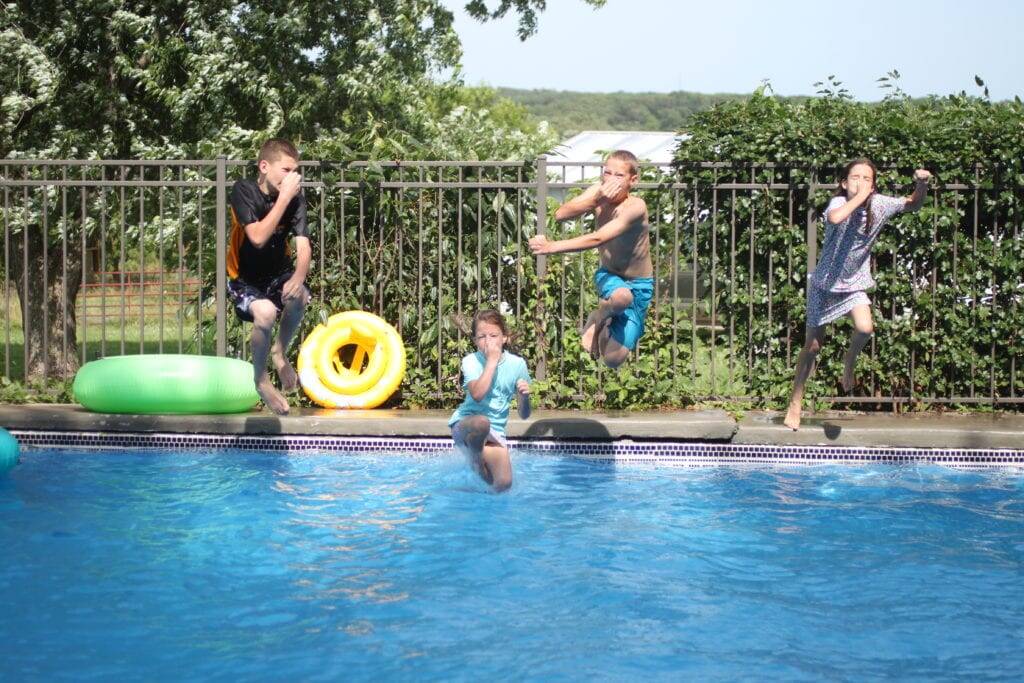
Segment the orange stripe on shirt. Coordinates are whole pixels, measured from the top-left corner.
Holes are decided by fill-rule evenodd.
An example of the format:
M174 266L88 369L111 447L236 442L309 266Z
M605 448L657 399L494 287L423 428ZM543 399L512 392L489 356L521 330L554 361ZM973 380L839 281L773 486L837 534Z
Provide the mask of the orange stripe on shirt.
M232 279L237 279L239 276L239 253L244 239L246 238L244 226L240 223L232 206L231 211L232 226L226 262L227 275Z

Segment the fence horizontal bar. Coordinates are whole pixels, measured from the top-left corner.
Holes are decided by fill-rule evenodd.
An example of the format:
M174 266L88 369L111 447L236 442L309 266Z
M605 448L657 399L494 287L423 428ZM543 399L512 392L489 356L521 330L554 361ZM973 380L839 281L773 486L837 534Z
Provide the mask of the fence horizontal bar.
M196 160L192 159L178 160L173 159L143 160L84 160L68 159L62 160L40 159L0 159L0 166L67 166L71 167L94 166L118 167L123 166L205 166L212 167L216 165L216 160ZM239 162L243 163L254 163L252 162Z
M74 180L9 180L0 178L0 187L86 187L109 188L134 187L147 187L168 188L173 187L196 188L211 188L217 186L215 181L198 180L194 181L148 180L86 180L82 179Z
M412 181L384 181L378 184L381 188L390 189L536 189L536 183L508 181L499 181L454 181L450 182Z

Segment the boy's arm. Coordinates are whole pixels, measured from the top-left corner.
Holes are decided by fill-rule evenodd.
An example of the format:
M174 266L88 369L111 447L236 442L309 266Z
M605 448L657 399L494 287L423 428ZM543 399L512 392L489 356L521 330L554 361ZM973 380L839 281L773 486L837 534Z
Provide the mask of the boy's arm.
M302 295L303 290L303 286L309 270L311 262L311 246L309 238L304 235L295 237L296 255L296 267L293 275L282 287L282 299L288 299Z
M555 220L559 222L572 219L594 210L597 206L601 197L601 183L596 183L588 188L582 193L559 206L555 213Z
M617 215L595 231L566 240L548 241L545 236L536 236L530 239L529 244L534 254L549 254L581 251L597 247L621 235L635 222L642 219L646 210L646 206L643 200L635 197L624 202L619 206Z
M904 211L916 211L922 207L928 188L928 181L931 177L931 173L924 169L917 169L914 174L915 186L912 195L905 199Z
M296 172L292 171L282 181L278 193L278 197L270 211L261 220L245 225L245 233L250 242L258 248L263 246L275 232L290 202L298 193L300 189L301 176Z
M613 177L594 184L578 196L564 203L555 211L555 221L562 221L569 220L596 209L604 199L616 204L622 202L628 195L628 185L624 179Z

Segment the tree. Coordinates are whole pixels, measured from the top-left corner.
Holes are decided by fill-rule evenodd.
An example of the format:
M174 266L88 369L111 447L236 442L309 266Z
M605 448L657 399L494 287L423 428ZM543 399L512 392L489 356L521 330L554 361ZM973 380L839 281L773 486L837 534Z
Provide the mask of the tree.
M546 10L546 0L501 0L496 8L491 11L486 0L472 0L465 5L467 13L472 17L482 22L503 17L512 9L519 17L519 25L517 31L519 38L524 41L537 31L537 13ZM606 0L582 0L597 9L605 5Z
M431 139L439 139L452 127L465 132L466 127L446 119L457 104L458 81L452 79L461 53L451 14L438 0L300 0L283 4L266 0L156 0L152 2L103 0L20 0L0 7L0 158L170 158L253 157L260 140L282 134L302 142L308 156L326 153L346 156L426 155ZM47 260L49 292L24 278L44 271L44 249L55 254L63 238L77 244L95 241L92 206L74 206L75 216L63 226L41 222L41 202L56 202L56 195L40 192L10 217L13 230L23 238L30 267L13 272L20 302L30 354L25 376L39 378L47 366L69 376L77 369L77 354L57 354L63 338L75 344L76 323L73 303L65 316L55 314L65 302L75 302L82 274L80 249L68 253L67 270L58 278L61 259ZM461 150L446 139L444 149L451 154Z

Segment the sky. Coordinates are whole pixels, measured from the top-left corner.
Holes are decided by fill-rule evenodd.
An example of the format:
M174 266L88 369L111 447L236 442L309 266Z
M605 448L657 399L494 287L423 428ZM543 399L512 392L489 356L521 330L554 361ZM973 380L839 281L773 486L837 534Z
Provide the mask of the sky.
M482 24L468 17L463 9L466 0L442 0L454 14L464 51L462 75L466 84L602 92L666 92L680 90L708 93L750 93L767 78L774 92L781 95L815 94L814 83L834 74L857 100L872 101L885 96L876 81L894 68L900 72L899 86L910 96L944 95L965 90L970 94L982 94L973 79L978 74L988 85L992 99L1024 98L1024 3L1016 0L868 0L839 2L799 0L612 0L597 10L579 0L548 0L546 9L539 17L539 31L525 42L518 41L514 16Z

